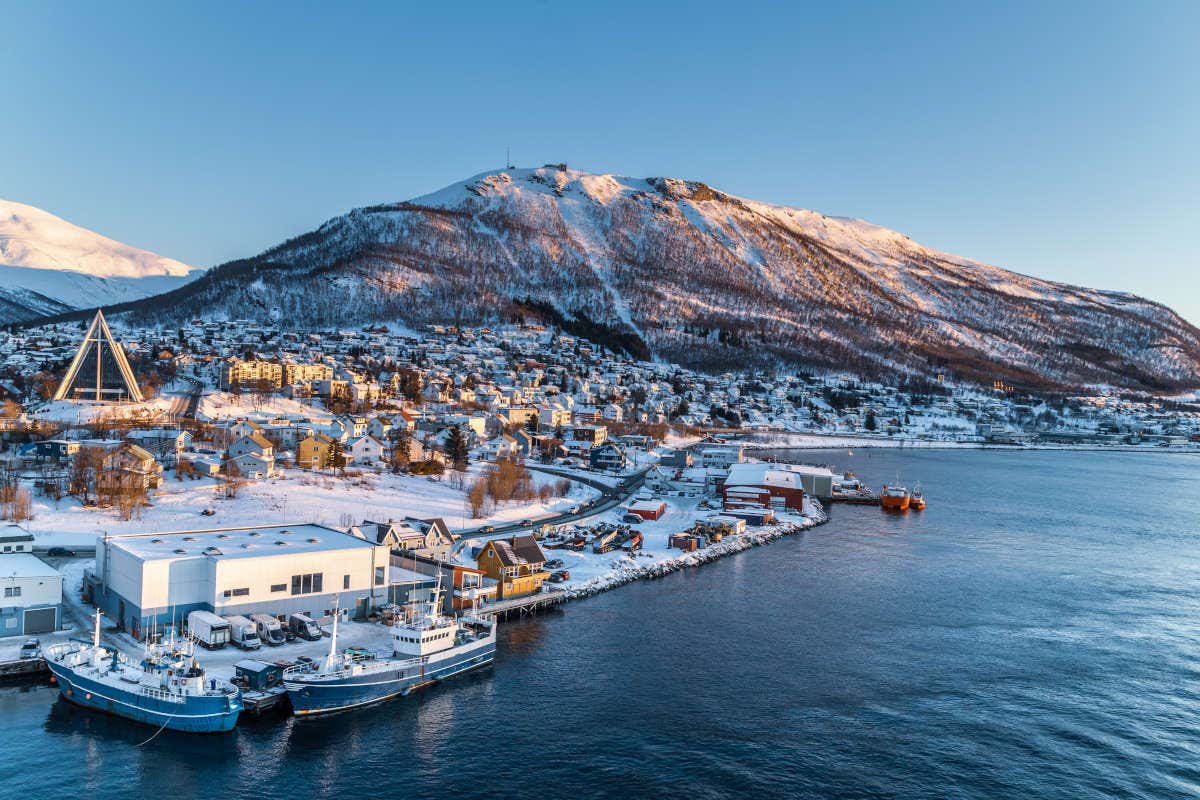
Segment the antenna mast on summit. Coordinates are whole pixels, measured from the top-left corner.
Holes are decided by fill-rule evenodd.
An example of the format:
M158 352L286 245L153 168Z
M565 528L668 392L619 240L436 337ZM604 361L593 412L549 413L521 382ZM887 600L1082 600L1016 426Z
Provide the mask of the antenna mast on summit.
M511 160L511 147L506 145L506 150L505 169L512 169L513 167Z

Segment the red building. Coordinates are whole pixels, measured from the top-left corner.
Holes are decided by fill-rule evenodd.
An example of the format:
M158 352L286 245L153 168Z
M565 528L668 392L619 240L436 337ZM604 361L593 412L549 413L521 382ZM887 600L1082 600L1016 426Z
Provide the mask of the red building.
M661 501L642 500L635 502L629 506L628 513L639 517L645 520L658 520L665 514L667 506L665 502Z
M780 508L798 512L803 510L804 491L802 487L800 475L787 469L787 465L763 463L742 463L733 465L722 487L724 509L728 510L751 507Z

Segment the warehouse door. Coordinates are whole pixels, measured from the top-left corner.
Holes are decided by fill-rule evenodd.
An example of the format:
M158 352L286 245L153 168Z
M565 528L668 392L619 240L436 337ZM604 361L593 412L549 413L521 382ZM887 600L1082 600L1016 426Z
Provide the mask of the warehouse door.
M41 608L39 609L27 609L24 614L24 634L27 635L53 632L56 628L57 609L53 608Z

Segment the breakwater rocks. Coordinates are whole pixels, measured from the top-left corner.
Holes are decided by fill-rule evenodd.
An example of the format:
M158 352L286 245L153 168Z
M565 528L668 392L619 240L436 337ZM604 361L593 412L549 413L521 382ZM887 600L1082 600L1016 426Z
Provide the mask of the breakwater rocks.
M564 599L568 601L598 594L638 580L656 579L686 568L696 567L756 547L765 545L784 537L813 528L828 521L827 512L816 503L816 507L807 511L803 520L786 522L728 536L720 542L700 550L682 553L672 558L639 564L633 556L624 556L613 571L586 581L577 586L566 589Z

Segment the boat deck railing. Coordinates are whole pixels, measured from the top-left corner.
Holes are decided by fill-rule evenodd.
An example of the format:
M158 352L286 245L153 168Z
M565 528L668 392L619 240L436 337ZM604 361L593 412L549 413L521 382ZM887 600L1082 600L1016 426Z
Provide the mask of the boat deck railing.
M322 672L320 662L292 666L285 669L283 673L284 680L308 677L335 678L347 677L372 671L397 668L402 666L419 665L427 662L429 658L425 656L402 660L396 659L380 658L374 655L355 654L350 656L350 661L332 672Z
M141 694L145 696L163 701L179 704L185 703L187 699L187 695L177 694L163 689L145 686L141 686Z

